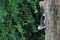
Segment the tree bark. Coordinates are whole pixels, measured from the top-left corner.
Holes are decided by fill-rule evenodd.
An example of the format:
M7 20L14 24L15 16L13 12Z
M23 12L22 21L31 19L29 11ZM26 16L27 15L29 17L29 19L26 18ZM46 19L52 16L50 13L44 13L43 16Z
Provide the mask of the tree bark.
M60 40L60 0L44 0L45 7L46 19L47 17L46 21L46 25L47 27L45 31L45 40Z

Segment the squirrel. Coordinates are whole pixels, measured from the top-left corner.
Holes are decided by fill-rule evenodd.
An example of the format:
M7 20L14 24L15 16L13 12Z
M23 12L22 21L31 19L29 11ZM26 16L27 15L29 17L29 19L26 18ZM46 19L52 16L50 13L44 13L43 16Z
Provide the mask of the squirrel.
M43 12L45 12L44 1L40 1L39 4L41 11L41 13L40 24L38 27L38 31L39 30L46 28L46 24L45 26L46 22L46 14ZM43 15L45 18L43 20Z

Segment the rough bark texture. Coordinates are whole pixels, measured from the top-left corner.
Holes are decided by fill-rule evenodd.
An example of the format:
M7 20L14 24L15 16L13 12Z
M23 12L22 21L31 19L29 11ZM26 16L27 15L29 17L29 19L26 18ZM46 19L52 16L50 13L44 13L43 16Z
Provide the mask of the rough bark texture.
M45 40L60 40L60 0L44 0L45 5L45 9L46 17L47 18L46 23L47 27L45 33L46 33L45 38Z

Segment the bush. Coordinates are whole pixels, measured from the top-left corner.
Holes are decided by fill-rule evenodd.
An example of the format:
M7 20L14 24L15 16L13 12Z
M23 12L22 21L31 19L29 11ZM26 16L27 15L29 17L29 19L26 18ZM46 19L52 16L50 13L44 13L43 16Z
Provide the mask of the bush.
M0 40L40 40L40 35L41 34L42 33L38 32L37 27L39 24L40 11L38 10L40 10L39 7L38 2L41 0L0 0ZM43 38L41 40L43 40L44 36ZM42 32L43 32L43 31L42 30ZM40 34L39 34L39 33L40 33Z

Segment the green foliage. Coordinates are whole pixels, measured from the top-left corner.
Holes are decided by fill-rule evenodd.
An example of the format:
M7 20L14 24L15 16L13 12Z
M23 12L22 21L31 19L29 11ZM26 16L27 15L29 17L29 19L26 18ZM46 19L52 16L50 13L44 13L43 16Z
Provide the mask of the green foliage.
M0 0L0 40L34 40L35 37L36 37L36 40L39 40L39 35L37 36L34 37L34 34L31 33L35 33L38 32L37 27L39 24L39 20L40 14L39 16L40 13L38 3L40 0ZM42 40L44 38L42 35ZM33 34L33 38L32 36ZM37 35L37 34L36 33L36 35Z

